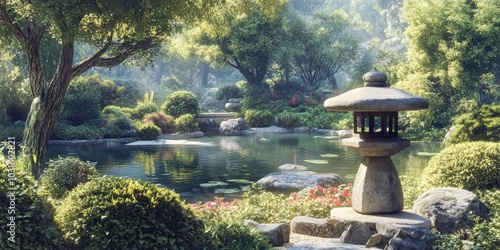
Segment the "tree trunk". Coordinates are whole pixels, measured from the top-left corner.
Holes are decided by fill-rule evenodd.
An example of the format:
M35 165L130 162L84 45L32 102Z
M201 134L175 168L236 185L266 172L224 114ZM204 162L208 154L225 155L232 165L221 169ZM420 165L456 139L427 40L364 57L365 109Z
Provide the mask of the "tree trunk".
M161 80L165 72L165 68L166 64L164 60L162 59L158 59L157 62L157 69L155 73L154 80L155 83L159 85L160 83L161 85Z
M56 102L47 99L43 100L39 97L35 98L32 103L30 111L26 122L26 126L24 131L23 142L25 153L31 157L31 172L37 180L41 175L44 167L49 139L62 103L62 95L60 101Z
M210 67L208 63L202 62L201 61L199 65L201 72L201 86L206 88L207 86L208 88L208 79L210 71Z

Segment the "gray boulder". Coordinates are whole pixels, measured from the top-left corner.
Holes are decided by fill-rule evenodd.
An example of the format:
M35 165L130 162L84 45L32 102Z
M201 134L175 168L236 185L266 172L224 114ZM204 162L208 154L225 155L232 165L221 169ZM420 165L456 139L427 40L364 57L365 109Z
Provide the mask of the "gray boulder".
M284 164L278 167L279 170L284 172L289 171L306 171L309 169L306 167L301 165L289 164Z
M340 242L342 243L346 243L360 245L365 245L369 240L376 232L375 231L370 229L370 228L367 224L359 222L353 222L355 221L351 222L347 228L343 233L340 238Z
M255 227L265 235L269 238L269 242L274 246L281 246L287 243L289 243L290 235L290 225L288 224L283 223L265 224L260 224L254 221L250 220L246 220L244 223L245 226L253 226Z
M454 234L466 229L472 228L474 223L472 216L470 214L477 216L484 220L489 220L489 210L485 204L479 200L478 196L471 192L463 189L447 187L445 188L432 188L424 193L414 202L413 209L414 212L430 220L433 228L443 234Z
M325 187L333 186L337 186L341 184L345 184L345 180L339 175L332 173L318 173L311 171L292 171L288 172L277 172L271 173L262 178L255 183L269 189L295 190L299 190L308 187L315 187L319 185Z
M237 118L239 119L232 119L225 121L221 121L219 129L220 135L227 135L232 136L241 135L244 130L248 130L251 128L249 124L243 119L241 118Z
M371 245L369 240L366 247L376 246L380 248L395 250L401 249L410 250L428 250L432 249L432 245L436 238L436 235L432 231L427 228L407 225L393 224L377 224L376 229L378 233L377 235L380 235L378 242L373 241Z

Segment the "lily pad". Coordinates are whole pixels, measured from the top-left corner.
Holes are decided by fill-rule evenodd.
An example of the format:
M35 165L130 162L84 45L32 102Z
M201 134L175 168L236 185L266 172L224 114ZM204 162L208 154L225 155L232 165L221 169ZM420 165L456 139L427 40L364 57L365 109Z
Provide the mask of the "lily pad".
M335 154L323 154L319 156L329 158L339 157L339 155Z
M422 156L433 156L438 154L439 153L431 152L417 152L417 155Z
M240 192L240 189L236 188L231 188L229 189L215 189L214 192L216 194L229 194L236 193Z
M200 186L205 188L221 186L227 186L228 184L229 183L218 181L209 181L208 183L204 183L200 184Z
M328 164L328 161L326 160L313 159L311 160L303 160L306 162L314 164Z
M240 186L241 190L244 191L249 191L251 187L249 186Z
M230 179L226 181L229 182L241 184L253 184L254 182L244 179Z

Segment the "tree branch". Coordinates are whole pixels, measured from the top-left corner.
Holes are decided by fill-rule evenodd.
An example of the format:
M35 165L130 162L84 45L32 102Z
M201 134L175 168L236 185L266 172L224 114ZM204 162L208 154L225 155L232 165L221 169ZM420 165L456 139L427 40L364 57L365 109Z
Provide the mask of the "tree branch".
M110 68L117 65L121 63L131 56L140 52L145 51L154 47L158 44L150 40L144 40L136 43L129 46L125 46L122 52L115 56L106 58L102 57L107 51L111 46L111 40L108 40L104 47L97 52L92 56L76 64L72 67L71 74L71 78L73 78L80 75L89 69L93 67L97 67Z
M0 3L0 23L12 31L15 36L23 45L24 47L26 44L26 36L19 25L14 21L8 12L5 4L4 3Z

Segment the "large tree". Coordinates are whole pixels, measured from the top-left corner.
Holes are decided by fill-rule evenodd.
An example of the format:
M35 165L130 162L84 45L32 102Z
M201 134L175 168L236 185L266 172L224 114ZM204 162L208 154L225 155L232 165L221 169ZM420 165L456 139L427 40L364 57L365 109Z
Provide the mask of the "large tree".
M487 102L493 88L498 88L500 68L500 21L500 1L496 0L408 0L404 2L404 16L408 23L408 27L405 33L409 42L409 58L417 70L430 74L436 84L449 85L467 94L475 93L478 107Z
M36 178L40 175L44 164L48 141L70 81L94 66L108 68L118 65L131 56L145 56L169 35L177 31L182 24L192 22L208 10L216 0L188 0L180 1L168 0L164 1L146 0L129 1L125 0L43 0L1 0L0 5L0 35L4 48L8 45L16 45L21 47L25 58L28 77L30 85L30 94L33 99L27 121L23 139L25 152L33 156L31 171ZM59 42L58 61L57 66L52 76L46 76L40 56L44 48L40 44L47 36ZM94 53L79 62L75 62L75 45L79 42L94 45Z
M356 35L355 25L349 20L347 14L342 11L336 11L331 14L317 13L312 21L308 22L302 19L297 18L289 22L288 29L288 48L281 50L285 55L281 63L281 67L289 68L292 75L300 79L301 82L312 90L316 90L325 80L330 80L330 88L336 88L335 74L346 67L355 60L359 49L359 39Z
M277 49L280 45L282 37L284 13L287 5L287 0L227 0L225 8L220 9L209 19L201 23L195 32L198 36L196 40L204 51L204 57L209 59L212 63L219 64L227 64L233 67L239 71L251 85L258 85L262 84Z

